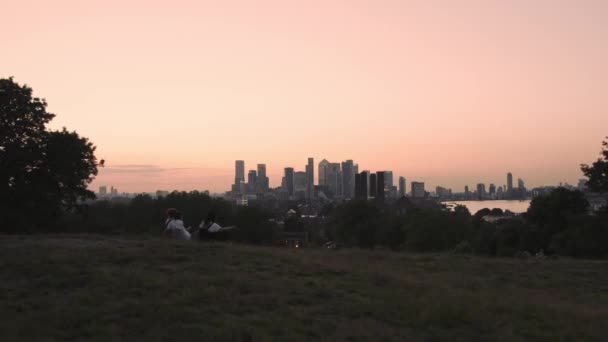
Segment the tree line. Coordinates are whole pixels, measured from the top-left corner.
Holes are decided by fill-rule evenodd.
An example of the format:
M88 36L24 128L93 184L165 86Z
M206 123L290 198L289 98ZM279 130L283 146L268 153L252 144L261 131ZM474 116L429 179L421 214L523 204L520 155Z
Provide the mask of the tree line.
M367 248L382 245L397 250L406 250L422 252L451 251L457 253L471 253L495 256L513 256L523 252L534 254L539 252L580 257L608 257L608 211L600 212L593 215L589 213L589 205L582 192L559 188L547 195L534 198L527 212L521 215L505 217L500 209L483 209L472 215L464 206L457 206L454 210L442 209L423 209L411 208L405 213L370 202L353 202L337 207L332 217L333 225L330 226L336 237L347 244Z
M186 226L199 225L211 212L222 225L236 225L231 240L257 244L281 244L283 232L307 232L312 245L320 246L328 240L345 247L370 248L388 248L399 251L426 252L447 252L496 256L514 256L522 252L534 254L539 252L579 257L608 257L608 210L590 214L589 205L582 192L559 188L546 195L533 198L527 212L520 215L509 215L500 209L483 209L472 215L465 206L420 208L404 199L387 205L372 201L350 201L339 204L329 204L324 207L320 216L314 219L303 218L297 211L295 215L281 215L260 205L239 206L219 198L213 198L201 192L174 192L165 197L153 198L147 195L140 195L128 202L99 201L82 206L78 211L73 211L62 216L59 232L83 232L109 234L139 234L160 235L163 228L164 215L167 208L176 207L183 213Z

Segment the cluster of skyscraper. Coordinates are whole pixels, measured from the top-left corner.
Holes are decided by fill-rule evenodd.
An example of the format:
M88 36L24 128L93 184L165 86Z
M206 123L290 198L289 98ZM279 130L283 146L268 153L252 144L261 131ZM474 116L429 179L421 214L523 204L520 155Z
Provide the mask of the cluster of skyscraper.
M104 184L103 186L100 186L99 189L98 196L101 198L108 198L117 197L118 195L118 189L111 186L110 192L108 194L107 188Z
M351 159L341 163L331 163L324 159L319 164L319 187L326 187L329 192L334 198L345 199L365 199L374 198L381 201L385 198L394 198L406 195L406 179L403 177L399 177L399 188L394 185L393 171L378 171L374 173L367 171L358 172L359 167ZM426 195L423 182L412 182L412 197L424 198Z
M351 160L347 160L340 163L332 163L324 159L319 164L318 168L319 176L319 186L324 190L324 194L329 197L338 198L350 199L354 198L356 189L355 178L358 172L358 164L356 164Z
M399 187L393 186L393 175L392 171L379 171L375 173L371 173L368 171L363 171L355 176L356 192L356 198L361 199L365 199L374 198L382 202L386 198L393 198L406 196L406 179L403 177L399 177ZM424 198L426 195L423 182L412 182L411 185L412 189L411 193L411 197L418 198Z
M379 171L375 173L368 171L359 172L359 166L352 160L347 160L340 163L332 163L324 158L318 165L318 182L315 186L314 158L308 158L308 162L305 166L303 171L297 171L292 167L285 167L281 183L281 187L272 191L279 197L284 199L311 200L316 198L333 199L362 199L375 198L381 200L385 198L395 198L406 195L406 180L403 176L399 178L399 187L393 186L393 171ZM245 182L245 168L244 161L238 159L235 163L235 181L232 187L232 195L237 198L247 195L260 195L270 191L268 178L266 174L266 168L265 164L259 164L257 172L253 170L249 171L247 182ZM424 183L418 182L412 182L412 197L425 197Z
M280 199L302 200L325 199L345 200L356 199L375 199L382 201L386 198L395 198L407 196L406 181L405 177L399 177L398 186L394 186L393 171L378 171L374 173L367 171L359 171L359 165L352 160L347 160L337 164L324 159L318 164L318 182L315 186L315 175L314 158L308 158L308 162L304 167L304 171L297 171L292 167L285 167L280 187L276 189L270 189L265 164L257 164L257 170L250 170L245 180L245 163L241 160L235 161L235 179L231 193L235 199L244 201L268 193L272 193ZM411 191L408 195L413 198L424 198L429 197L447 200L454 199L484 200L489 199L522 199L529 195L522 179L518 179L516 189L513 185L513 175L508 172L506 185L498 186L491 184L486 190L486 184L478 183L476 189L470 191L469 186L465 186L464 194L452 194L452 190L437 185L434 195L426 192L424 182L411 182Z
M280 193L283 197L291 199L313 199L315 196L314 173L314 158L308 158L308 162L305 166L305 171L296 171L291 167L286 167L284 170L284 175L281 184Z
M232 193L241 195L252 194L261 194L267 192L269 189L269 179L266 175L266 164L257 164L257 170L249 170L247 177L247 182L245 182L245 164L243 160L237 160L235 163L235 181L232 187Z

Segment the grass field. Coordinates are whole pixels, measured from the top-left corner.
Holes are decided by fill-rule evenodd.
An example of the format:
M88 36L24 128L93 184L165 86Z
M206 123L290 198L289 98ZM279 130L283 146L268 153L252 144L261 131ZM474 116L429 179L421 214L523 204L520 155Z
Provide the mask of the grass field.
M0 341L43 341L93 340L106 341L214 341L219 340L252 341L280 340L285 341L405 341L414 340L437 341L567 341L571 340L608 341L608 262L568 259L542 260L489 259L448 255L403 254L384 251L289 249L223 244L204 244L153 239L115 238L88 236L0 236Z

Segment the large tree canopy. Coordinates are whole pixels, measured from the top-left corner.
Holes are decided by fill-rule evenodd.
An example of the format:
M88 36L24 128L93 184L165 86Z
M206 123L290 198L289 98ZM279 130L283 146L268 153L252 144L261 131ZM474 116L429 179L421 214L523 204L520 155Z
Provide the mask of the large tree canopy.
M600 158L595 162L591 165L584 164L580 167L587 178L588 176L588 180L586 184L591 190L599 192L604 193L608 192L608 137L606 137L606 140L602 142L603 148L601 153L603 158Z
M0 230L5 231L19 231L21 226L39 226L43 223L48 226L64 210L74 208L79 201L95 196L86 188L97 174L98 163L94 154L95 146L87 139L65 129L58 131L47 130L46 125L55 115L46 111L46 100L32 97L32 89L25 85L20 85L10 79L0 79Z
M578 190L574 191L563 188L557 188L547 195L534 197L531 202L527 212L527 220L537 226L540 230L543 241L543 247L546 249L550 247L551 240L554 235L561 233L568 228L568 222L570 218L586 214L588 210L589 204L583 193Z

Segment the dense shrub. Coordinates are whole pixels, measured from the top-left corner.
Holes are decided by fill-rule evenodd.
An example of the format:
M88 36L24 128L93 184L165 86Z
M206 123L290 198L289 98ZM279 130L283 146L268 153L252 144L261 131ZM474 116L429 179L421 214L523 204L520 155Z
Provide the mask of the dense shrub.
M604 257L608 256L608 216L602 215L594 216L581 215L570 217L568 221L568 228L562 232L553 236L551 243L551 249L559 254L580 257Z
M462 241L457 245L456 245L452 251L453 254L471 254L473 253L473 249L471 245L468 241Z
M468 229L468 221L457 215L446 211L428 210L420 210L409 214L405 224L406 238L406 246L415 251L438 251L452 249L467 237Z
M475 253L481 254L492 255L496 255L498 247L497 234L496 235L497 229L496 224L491 223L483 221L481 221L475 224L473 233L470 239L472 243Z
M402 222L404 220L398 217L396 218L383 220L387 223L383 223L378 231L378 236L377 241L393 250L397 250L403 247L406 240L406 232Z
M369 201L361 201L357 200L347 202L333 210L332 221L334 227L332 235L347 245L356 246L364 248L372 248L376 245L377 233L382 222L382 209L377 203Z
M277 226L269 220L272 216L267 212L258 208L252 207L239 207L236 212L235 223L237 227L232 234L233 240L257 244L275 242L277 239L279 231Z

